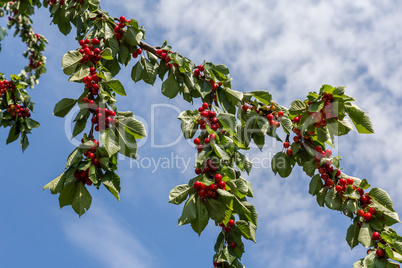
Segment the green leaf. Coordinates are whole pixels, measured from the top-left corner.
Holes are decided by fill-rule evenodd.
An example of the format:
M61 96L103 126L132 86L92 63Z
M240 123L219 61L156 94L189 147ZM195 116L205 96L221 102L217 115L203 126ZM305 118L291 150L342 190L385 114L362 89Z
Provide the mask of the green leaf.
M141 80L143 75L144 70L139 60L133 67L131 73L131 77L132 79L135 83Z
M79 82L81 82L84 77L90 75L90 67L86 65L81 65L77 71L76 71L74 75L70 77L68 81Z
M391 199L387 192L379 188L375 187L376 188L372 188L368 194L370 197L374 199L382 205L388 209L393 212L395 212L395 211L392 200Z
M31 129L29 130L36 128L40 126L40 123L30 118L26 118L25 121L27 125L28 129Z
M368 223L364 222L361 227L360 230L358 238L358 241L366 248L370 247L374 245L374 242L372 238L372 231Z
M43 190L48 189L51 191L51 194L56 194L62 191L64 187L64 183L66 179L67 178L66 173L63 173L43 187Z
M133 135L135 139L140 139L146 137L146 131L144 125L139 121L135 119L133 115L131 116L120 116L120 112L117 113L118 116L117 120L118 122L117 127L124 127L125 131L132 134Z
M125 131L125 129L116 129L116 133L117 133L119 139L118 141L120 148L119 152L124 155L131 158L136 159L137 155L138 148L137 143L133 135L129 132Z
M106 83L113 91L122 96L126 96L127 95L124 88L122 84L119 80L113 79Z
M236 118L233 114L225 113L220 113L217 118L221 124L220 124L222 129L227 131L231 136L235 135L236 127L236 122L237 124Z
M83 184L78 180L73 180L65 184L63 189L60 193L59 198L60 209L61 208L67 205L72 205L73 202L75 198L78 187L78 184Z
M115 173L110 171L106 171L105 175L103 176L102 181L103 185L109 190L118 201L120 200L119 194L121 189L120 186L120 180L119 176Z
M73 107L74 107L77 102L77 100L68 98L64 98L61 100L55 105L53 113L54 115L59 117L63 117L68 114Z
M325 205L329 208L333 210L341 210L342 206L342 199L335 189L336 188L330 188L325 197Z
M303 101L299 100L296 100L292 102L289 109L289 112L293 114L297 114L297 115L304 111L307 107L307 106Z
M310 182L309 187L309 193L314 196L315 195L323 188L323 184L320 175L316 174L318 175L313 176Z
M149 60L144 57L142 57L141 60L142 65L144 69L143 69L144 71L142 73L142 77L141 77L144 82L149 84L152 85L154 84L157 76L156 69L156 65L153 65Z
M235 155L235 163L238 168L243 171L245 170L247 173L248 175L250 172L252 167L252 163L246 156L239 152L236 152Z
M348 185L346 190L344 194L345 197L348 197L356 200L360 198L360 194L355 190L353 188L351 185Z
M77 148L69 155L65 168L65 169L71 166L72 165L79 163L82 159L82 154L81 149Z
M328 187L324 187L317 193L316 198L317 202L319 205L319 206L323 207L324 205L325 199L328 189Z
M263 103L269 106L271 105L272 97L270 93L266 91L262 90L258 90L260 91L254 91L250 92L254 97Z
M240 220L236 222L236 225L240 230L243 236L244 237L254 242L256 242L255 237L256 230L257 228L253 223L242 220Z
M191 190L195 190L187 184L182 184L184 185L179 185L175 187L170 191L169 196L169 203L172 203L177 205L181 203L186 200Z
M196 212L197 216L196 219L191 222L191 226L196 233L200 236L202 231L204 230L207 225L209 220L208 211L205 204L203 202L200 198L197 198L196 203Z
M230 155L226 152L224 148L222 148L222 146L217 143L216 142L213 146L213 149L218 156L223 160L228 161L231 159Z
M13 125L10 129L8 137L6 141L6 144L8 144L18 139L19 135L20 135L20 131L19 130L16 126L17 125Z
M178 225L184 225L190 223L197 218L196 203L196 198L197 198L195 193L192 193L189 198L185 204L183 208L183 211L181 216L178 220Z
M80 218L90 207L91 206L92 198L90 194L87 189L83 183L78 182L78 186L72 203L72 207L77 214L78 214Z
M198 125L195 121L199 113L196 109L195 111L190 110L186 110L186 111L181 112L179 116L178 117L179 120L181 120L181 129L185 139L189 139L193 137L197 131L198 129Z
M67 75L72 75L75 71L82 58L82 56L79 52L75 50L76 51L69 51L65 54L64 55L62 59L62 64L63 72Z
M292 169L289 157L284 153L282 152L278 152L273 158L271 162L272 169L276 175L277 172L282 178L286 178L287 177L291 174L292 170Z
M120 149L118 142L118 138L115 136L114 131L111 130L111 129L107 129L102 132L101 131L100 140L101 142L104 146L109 155L109 157L113 155L119 151Z
M225 215L226 205L216 199L207 198L205 203L207 208L209 217L217 222L223 222Z
M290 134L292 131L292 121L287 117L285 116L283 116L279 118L279 122L280 122L283 128L285 133L288 134Z
M123 36L131 46L135 46L139 44L143 36L143 33L140 31L132 27L128 27L126 31L123 35Z
M175 97L178 93L180 88L178 82L177 82L173 73L174 72L169 72L169 76L168 77L162 84L162 94L169 98L170 99Z
M114 56L113 58L113 52L111 48L107 47L106 47L100 54L103 59L108 60L113 60Z
M346 240L351 249L352 249L359 244L358 237L359 237L360 227L355 223L354 223L350 225L347 231Z
M370 119L366 114L365 112L355 105L354 104L350 104L350 105L345 106L347 114L348 114L356 128L359 133L364 134L369 134L374 133L374 130Z

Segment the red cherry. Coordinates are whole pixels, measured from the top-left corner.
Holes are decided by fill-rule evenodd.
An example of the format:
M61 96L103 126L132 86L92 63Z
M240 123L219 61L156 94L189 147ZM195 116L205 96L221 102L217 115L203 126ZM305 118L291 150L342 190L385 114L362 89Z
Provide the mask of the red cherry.
M218 128L218 124L212 124L211 127L212 130L216 131Z
M227 226L224 228L225 232L230 232L231 231L231 227L229 226Z
M283 148L289 148L290 147L290 143L288 142L284 142L283 146L285 147Z
M363 217L365 213L363 209L359 209L357 212L357 214L359 217Z
M339 184L342 185L346 185L347 183L347 181L343 178L342 177L339 181Z
M360 197L360 201L363 205L364 204L367 202L367 197L363 196Z
M97 158L93 158L92 161L93 166L94 165L98 165L99 164L99 160Z
M209 138L205 138L204 143L205 144L209 144L210 143L210 139Z
M286 154L289 156L293 155L292 154L292 149L288 148L290 149L287 149Z
M247 104L245 104L242 106L242 110L246 112L248 109L249 108Z
M232 218L230 221L229 219L228 226L234 226L235 224L234 220Z
M372 237L373 240L379 240L380 238L380 233L378 232L373 232Z
M201 114L202 117L208 117L208 112L204 111L202 111Z
M94 153L89 153L88 156L91 160L92 159L95 157Z
M200 144L198 146L197 144L197 149L200 153L204 148L204 146Z
M371 215L375 215L377 212L376 208L372 207L370 207L368 211Z
M218 265L218 264L215 260L213 263L214 268L215 267L219 266Z
M216 135L214 134L210 134L210 140L216 140Z
M200 73L199 69L195 69L194 72L194 73L195 76L199 76L200 74Z
M213 124L217 124L218 122L218 120L215 116L213 119L212 117L211 123Z
M353 180L352 178L348 178L346 181L346 182L348 185L352 185L354 181Z
M195 182L194 183L194 188L197 190L201 190L202 188L203 183L202 183L198 181L197 181Z
M203 65L199 65L197 68L201 71L204 71L204 69Z
M201 142L199 138L195 138L194 140L194 144L199 145Z
M218 182L218 184L219 188L223 189L225 187L226 183L225 182L221 180L221 181Z
M92 39L92 44L95 45L99 44L99 40L97 38L93 38L95 39Z
M202 106L203 109L208 109L209 108L209 104L207 103L203 103Z
M327 179L325 183L327 187L328 186L332 186L333 184L333 180L331 179Z
M266 117L268 121L272 121L273 119L273 115L272 114L268 114Z
M230 242L230 247L233 249L237 248L236 247L236 245L233 241L231 244Z
M365 213L363 217L364 217L366 221L369 221L372 217L371 213Z
M384 257L385 253L386 252L382 249L380 248L376 250L376 255L380 258Z
M294 136L293 138L294 142L298 143L299 141L300 143L300 138L298 136Z
M316 152L321 152L322 151L322 147L319 145L318 144L315 148Z
M222 175L220 174L215 174L214 178L216 183L220 183L218 182L222 181Z
M208 115L211 119L212 118L216 116L216 113L213 111L208 111Z
M339 177L341 174L341 172L338 168L336 172L336 177Z
M279 111L278 113L278 117L280 117L284 116L284 112L283 111Z
M203 189L202 189L198 191L198 195L201 197L204 197L205 196L207 192Z
M337 192L342 192L342 186L338 185L337 185L335 189L336 189Z
M325 154L327 157L331 157L332 155L332 151L329 149L328 148L325 152Z
M83 97L82 100L83 103L88 103L89 101L90 100L86 97Z

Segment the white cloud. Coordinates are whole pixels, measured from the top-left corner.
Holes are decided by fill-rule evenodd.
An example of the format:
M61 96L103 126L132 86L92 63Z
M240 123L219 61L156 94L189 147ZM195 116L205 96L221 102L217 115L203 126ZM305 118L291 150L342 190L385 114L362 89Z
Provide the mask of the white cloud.
M136 237L130 227L121 216L109 212L107 207L103 206L99 200L96 200L96 207L91 207L91 212L86 214L84 218L78 219L69 213L67 219L63 220L63 229L68 239L77 247L99 263L94 267L120 268L129 267L143 268L153 267L157 264L158 260L152 255L146 245Z

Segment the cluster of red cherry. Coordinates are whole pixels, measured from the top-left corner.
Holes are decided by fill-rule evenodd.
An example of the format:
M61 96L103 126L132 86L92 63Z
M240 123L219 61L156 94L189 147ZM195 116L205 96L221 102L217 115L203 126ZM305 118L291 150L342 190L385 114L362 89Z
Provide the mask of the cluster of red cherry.
M86 150L83 154L83 155L89 159L91 159L92 164L96 166L99 165L99 159L95 156L97 148L99 147L99 141L98 141L95 139L94 139L91 141L95 144L94 145ZM81 142L84 143L84 141L82 138Z
M80 62L84 63L88 61L92 62L95 65L99 62L101 58L100 53L101 53L101 49L97 47L98 48L93 47L100 43L99 39L95 38L91 39L93 40L87 39L78 41L81 47L78 52L83 55L83 57Z
M230 219L227 224L226 227L224 223L220 223L219 226L222 227L225 233L230 233L232 229L232 228L235 224L235 221L232 219ZM224 267L224 263L218 263L215 259L213 262L213 266L216 267ZM235 242L226 241L227 244L233 249L235 249L237 246Z
M210 127L212 130L217 131L220 127L217 117L215 112L209 109L209 104L207 103L203 103L202 106L197 110L200 112L200 116L198 119L198 124L200 125L200 129L203 130L207 129L206 128L206 126Z
M9 105L6 111L12 115L12 116L14 120L16 116L19 118L28 118L31 116L30 109L27 107L22 106L19 104L11 104L13 105Z
M0 82L0 96L1 98L4 93L5 95L8 90L13 91L14 91L16 87L13 82L14 81L3 80L1 81Z
M98 82L102 79L97 75L96 70L94 67L91 67L90 70L90 75L83 78L83 82L87 88L91 90L92 95L96 96L97 95L99 94L99 86Z
M157 49L156 52L157 55L160 56L161 59L165 60L165 67L169 69L170 67L171 69L172 64L170 63L171 59L169 56L169 52L171 55L173 52L172 50L168 51L167 50ZM173 66L178 67L178 65L177 63L173 63Z
M92 118L91 117L91 121L95 126L95 131L103 130L109 128L110 125L115 125L117 121L115 117L116 113L112 110L110 110L107 108L103 108L97 107L94 112L94 114Z
M91 186L92 184L92 182L89 177L89 168L85 169L87 170L82 170L76 169L74 173L74 177L78 180L79 180L85 184L88 184L86 185Z
M128 20L123 16L122 15L119 19L119 23L114 27L114 33L117 40L120 41L121 37L122 39L123 30L126 26L130 24L130 20Z
M47 2L50 4L48 5L55 5L57 2L57 0L51 0ZM64 5L65 1L66 0L60 0L59 3L60 6Z

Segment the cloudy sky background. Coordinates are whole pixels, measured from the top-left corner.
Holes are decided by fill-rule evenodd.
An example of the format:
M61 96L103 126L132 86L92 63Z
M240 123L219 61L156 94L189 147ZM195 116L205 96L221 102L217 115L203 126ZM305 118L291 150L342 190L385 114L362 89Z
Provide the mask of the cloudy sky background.
M82 90L82 84L70 84L60 68L63 53L78 48L73 36L63 37L54 25L49 27L50 19L46 10L41 10L35 18L34 29L50 40L46 51L48 71L31 95L37 104L33 118L42 124L30 137L31 147L22 155L18 144L4 145L9 130L0 129L0 158L2 186L0 192L2 216L0 220L0 258L3 267L212 267L213 244L220 229L210 224L199 239L189 226L176 227L182 207L168 204L168 191L176 185L185 183L194 176L192 158L188 170L180 160L177 168L156 167L152 160L161 163L171 159L183 159L186 163L195 153L194 146L182 139L176 142L180 134L177 110L196 109L200 103L192 106L180 99L168 100L160 93L160 81L153 87L140 83L134 85L129 77L132 65L118 76L126 87L128 97L118 97L118 110L132 110L146 126L149 136L141 145L138 163L121 158L119 172L122 182L121 202L117 202L103 187L100 191L89 189L93 197L92 207L80 220L69 206L59 210L57 197L41 189L45 184L62 173L67 156L74 148L65 121L52 115L54 104L63 97L77 98ZM287 106L295 99L303 99L309 91L318 90L322 84L345 85L360 107L370 113L376 135L359 135L354 132L338 140L336 152L344 158L341 164L347 174L368 179L371 184L387 190L393 199L397 211L402 212L402 183L400 179L400 158L402 122L400 115L402 94L402 31L401 1L289 1L126 1L114 2L103 0L102 7L113 15L137 19L146 29L146 42L159 46L165 39L177 51L199 64L204 60L228 65L233 79L232 88L241 91L267 89L278 103ZM273 152L281 150L281 145L267 139L268 146L261 152L255 149L250 152L250 157L265 162L265 167L255 167L249 178L254 187L256 197L250 200L260 213L256 244L247 242L243 262L248 267L351 267L353 263L366 254L362 245L351 251L345 240L346 230L351 222L340 213L318 207L314 198L308 194L308 177L297 168L286 180L276 177L266 165ZM20 54L26 47L10 36L1 43L0 71L7 74L17 73L26 62ZM402 227L394 226L401 235Z

